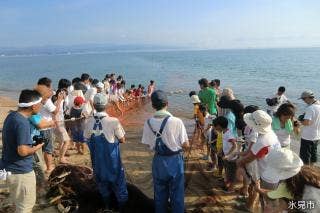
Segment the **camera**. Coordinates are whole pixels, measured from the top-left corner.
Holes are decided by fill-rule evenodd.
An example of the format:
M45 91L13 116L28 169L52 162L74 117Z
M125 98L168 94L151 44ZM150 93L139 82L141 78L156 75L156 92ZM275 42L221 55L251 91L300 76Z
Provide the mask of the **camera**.
M36 136L33 136L32 140L34 141L33 146L36 146L40 144L45 143L46 139L45 141L45 137L44 139L43 136L39 135L34 135Z

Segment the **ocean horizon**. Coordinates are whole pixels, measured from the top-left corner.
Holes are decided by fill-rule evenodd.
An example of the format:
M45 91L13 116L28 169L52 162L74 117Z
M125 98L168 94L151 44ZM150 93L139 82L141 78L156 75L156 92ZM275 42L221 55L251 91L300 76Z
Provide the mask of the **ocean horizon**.
M156 81L157 88L164 90L170 95L170 108L179 114L184 115L191 112L192 108L187 94L192 90L199 91L198 80L204 77L210 80L217 78L221 80L221 88L229 87L233 89L235 94L245 105L256 104L262 108L266 107L265 99L274 94L279 86L286 86L286 95L298 108L299 113L305 106L301 101L297 100L302 91L306 89L314 90L315 94L319 97L320 52L320 48L269 48L267 49L235 49L201 50L120 51L72 54L33 55L14 57L0 57L0 95L16 98L21 90L25 88L32 88L40 77L50 77L53 81L53 86L56 87L59 79L64 78L71 79L79 76L84 72L88 73L94 78L102 80L105 74L112 72L124 76L127 82L127 88L132 84L142 84L146 86L151 79Z

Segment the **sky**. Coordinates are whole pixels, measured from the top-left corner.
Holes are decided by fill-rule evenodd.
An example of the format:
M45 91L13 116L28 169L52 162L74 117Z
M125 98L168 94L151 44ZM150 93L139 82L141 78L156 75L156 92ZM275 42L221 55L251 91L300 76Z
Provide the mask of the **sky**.
M0 47L17 47L57 45L96 44L140 44L174 46L178 47L212 49L229 48L258 48L281 47L320 47L320 0L314 0L27 0L0 0Z

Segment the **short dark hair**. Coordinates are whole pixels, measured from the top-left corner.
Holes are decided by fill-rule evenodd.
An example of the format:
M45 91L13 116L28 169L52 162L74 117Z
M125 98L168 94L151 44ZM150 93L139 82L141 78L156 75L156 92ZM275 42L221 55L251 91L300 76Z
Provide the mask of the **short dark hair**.
M52 81L52 80L46 77L41 78L39 79L37 84L39 85L43 85L47 87L51 87Z
M199 85L202 85L204 87L208 87L209 85L209 83L207 79L205 78L203 78L198 81Z
M93 85L95 86L99 81L98 79L93 79L92 84Z
M110 74L106 74L105 76L105 80L106 79L110 78Z
M216 126L214 127L219 126L223 129L229 128L228 127L228 122L227 118L226 118L223 116L218 116L217 118L213 120L213 125Z
M214 87L216 84L214 80L213 80L208 84L212 87Z
M215 79L213 80L215 83L215 85L220 86L220 79Z
M22 90L19 97L19 103L27 103L39 100L41 98L41 94L38 91L34 90L24 89L26 90ZM24 108L29 108L27 107L21 107Z
M154 80L150 80L150 84L153 84L154 82Z
M72 84L78 83L82 80L78 77L76 77L72 79Z
M162 109L166 107L167 105L167 103L163 103L159 102L160 103L155 103L153 102L152 104L153 108L157 110L157 111Z
M285 103L281 105L280 106L275 114L276 117L280 117L281 115L288 116L294 116L295 114L295 109L294 105L293 105L290 103Z
M197 94L196 93L195 91L194 91L190 91L189 96L190 97Z
M67 79L60 79L58 83L58 89L65 89L69 87L70 85L71 87L71 82Z
M135 85L133 84L132 83L131 88L135 88Z
M90 75L86 73L83 73L80 78L82 80L80 81L85 81L90 79Z
M284 86L280 86L278 89L278 92L284 93L286 89L285 88Z
M253 105L248 105L250 106L246 106L244 109L244 113L246 114L247 113L252 113L260 109L258 108L260 107Z

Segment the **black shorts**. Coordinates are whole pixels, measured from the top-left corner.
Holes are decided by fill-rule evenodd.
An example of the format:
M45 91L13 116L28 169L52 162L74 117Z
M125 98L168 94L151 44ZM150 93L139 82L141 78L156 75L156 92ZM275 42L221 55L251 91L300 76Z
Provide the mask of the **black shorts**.
M228 183L229 182L234 183L236 179L236 170L237 168L236 163L235 161L231 161L225 160L224 163L225 171Z
M308 165L308 164L317 162L317 147L319 143L320 140L310 141L311 140L306 140L302 138L301 137L300 155L300 157L304 163Z

